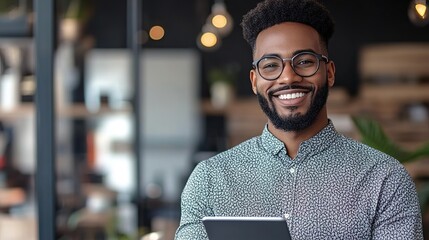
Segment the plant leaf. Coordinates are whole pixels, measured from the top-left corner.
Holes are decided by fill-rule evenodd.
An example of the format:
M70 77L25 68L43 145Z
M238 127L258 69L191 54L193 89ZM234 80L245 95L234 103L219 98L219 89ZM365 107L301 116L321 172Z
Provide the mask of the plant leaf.
M408 157L409 157L409 161L418 159L424 157L429 157L429 142L427 142L413 152L412 151Z
M381 151L395 158L401 162L406 162L411 160L409 156L413 156L411 153L402 148L398 145L391 141L385 133L380 124L376 121L368 118L358 117L352 117L352 121L353 121L358 130L361 135L362 139L361 141L365 144Z

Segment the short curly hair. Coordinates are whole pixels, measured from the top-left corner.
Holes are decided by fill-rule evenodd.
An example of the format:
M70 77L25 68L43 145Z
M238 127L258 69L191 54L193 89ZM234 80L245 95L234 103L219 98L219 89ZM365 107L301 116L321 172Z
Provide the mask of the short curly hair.
M256 39L259 33L264 30L277 24L285 22L296 22L308 25L315 29L319 34L324 45L325 49L327 49L329 40L333 34L334 30L334 22L332 17L326 7L316 0L266 0L261 2L253 9L243 16L243 19L241 23L243 30L243 37L248 42L254 52Z

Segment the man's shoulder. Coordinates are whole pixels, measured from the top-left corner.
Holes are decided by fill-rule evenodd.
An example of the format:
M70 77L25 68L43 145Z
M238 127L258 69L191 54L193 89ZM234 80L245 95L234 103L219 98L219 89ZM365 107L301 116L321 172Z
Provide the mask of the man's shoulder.
M220 152L209 158L203 161L207 164L211 165L216 164L214 165L222 164L222 165L226 164L243 163L244 160L250 156L256 154L262 154L263 149L260 143L260 136L256 136L241 142L241 143L221 152Z
M375 166L375 165L387 167L388 166L401 166L401 164L398 160L384 152L380 150L370 146L360 141L345 136L341 136L338 140L340 146L339 150L343 156L348 156L356 158L360 163L365 164L369 164Z

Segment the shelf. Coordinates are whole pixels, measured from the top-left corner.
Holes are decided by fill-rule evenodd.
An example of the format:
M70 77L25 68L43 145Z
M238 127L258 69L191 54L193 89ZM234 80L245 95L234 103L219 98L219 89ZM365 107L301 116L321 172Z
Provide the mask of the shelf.
M102 106L99 111L95 112L91 112L86 108L84 104L76 104L69 107L63 109L59 109L57 112L59 117L64 118L81 118L98 117L113 114L123 113L127 113L131 114L132 110L130 106L122 109L112 109L107 106ZM35 114L34 104L29 103L25 103L18 106L9 110L4 109L0 109L0 119L7 120L13 120L26 117L29 117Z
M350 137L360 138L350 119L351 116L357 116L366 115L379 121L382 125L387 134L391 137L393 141L409 149L413 149L419 146L428 139L429 133L429 120L418 122L408 119L401 115L401 111L410 103L429 103L429 84L413 85L399 85L375 86L366 84L362 86L360 95L356 98L349 97L342 89L334 88L331 89L327 103L328 113L332 120L337 123L336 127L342 133ZM220 109L213 107L209 100L203 100L201 104L202 113L208 115L219 115L224 116L227 124L228 145L232 146L241 142L253 136L259 135L263 127L267 120L265 114L262 113L256 97L235 99L224 108Z
M123 113L127 113L132 114L132 110L131 106L128 106L121 109L113 109L103 104L97 112L92 112L88 111L88 110L84 104L75 104L71 106L63 109L58 110L58 115L61 117L76 118L80 118L97 117L114 114Z
M34 39L30 37L0 37L0 46L6 45L13 46L26 47L33 44L34 43Z
M406 103L421 102L425 101L429 103L429 84L406 84L384 85L372 85L366 84L361 87L361 99L372 102Z
M0 119L9 120L13 120L21 118L28 117L34 114L34 108L32 104L25 103L20 105L19 106L8 109L0 108Z

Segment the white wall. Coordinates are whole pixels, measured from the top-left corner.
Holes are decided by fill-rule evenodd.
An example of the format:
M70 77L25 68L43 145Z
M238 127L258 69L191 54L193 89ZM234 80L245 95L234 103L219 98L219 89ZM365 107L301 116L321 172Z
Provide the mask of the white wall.
M199 106L199 97L200 57L197 51L186 49L160 49L158 50L142 50L142 57L142 102L142 126L143 146L142 151L143 162L142 167L143 187L158 185L163 189L163 200L173 200L180 196L182 177L188 173L193 151L201 133Z
M157 186L162 188L162 196L164 200L174 200L179 197L181 191L180 184L184 175L188 174L194 148L200 137L201 132L199 106L199 95L200 57L197 51L192 49L142 49L141 64L141 108L141 132L142 146L139 146L142 152L142 186L144 191L150 186ZM109 101L116 96L118 102L131 97L133 93L132 82L130 78L131 64L130 60L131 56L129 50L123 49L95 49L87 56L86 102L88 109L96 111L98 107L99 93L109 94ZM133 189L133 183L128 179L135 179L134 172L135 163L132 154L116 154L110 150L111 143L119 139L123 142L125 132L131 142L133 133L132 126L127 127L114 122L114 118L99 121L99 130L105 132L97 134L98 149L104 151L97 154L98 168L107 175L108 185L114 188ZM127 131L130 127L131 131Z

